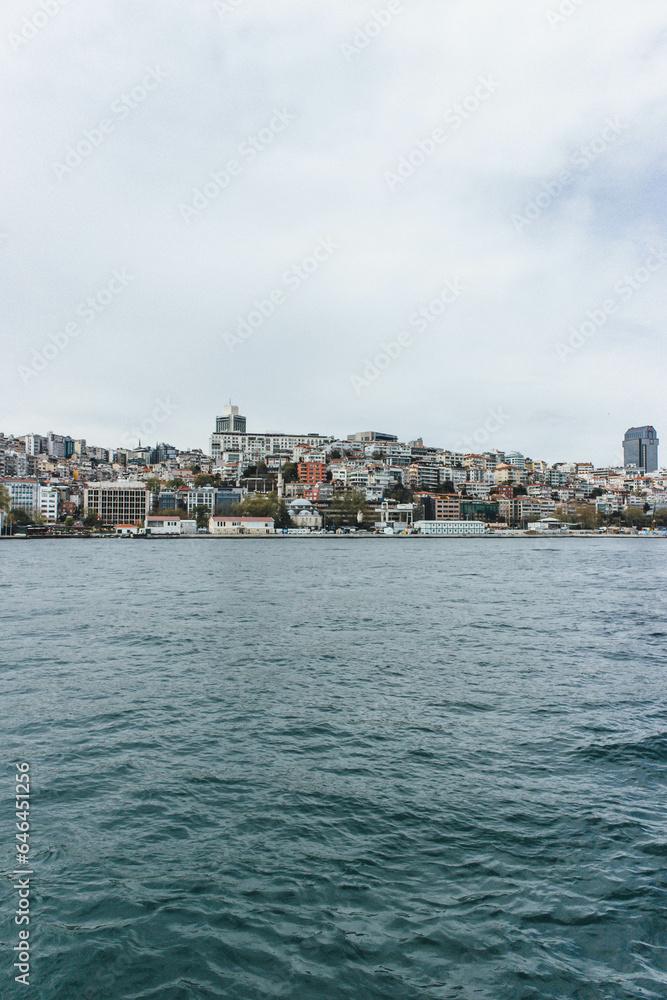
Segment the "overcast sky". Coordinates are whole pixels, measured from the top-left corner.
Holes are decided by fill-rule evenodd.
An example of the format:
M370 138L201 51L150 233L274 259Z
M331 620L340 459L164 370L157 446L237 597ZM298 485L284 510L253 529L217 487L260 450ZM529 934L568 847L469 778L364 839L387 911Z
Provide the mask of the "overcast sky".
M665 301L667 269L664 175L665 0L375 0L367 3L348 0L69 0L23 1L2 6L3 145L0 226L2 297L0 431L18 433L56 431L112 448L158 414L158 427L146 438L206 449L216 415L231 398L248 418L248 429L343 435L372 428L438 446L498 447L549 460L622 462L621 438L630 425L652 423L667 440Z

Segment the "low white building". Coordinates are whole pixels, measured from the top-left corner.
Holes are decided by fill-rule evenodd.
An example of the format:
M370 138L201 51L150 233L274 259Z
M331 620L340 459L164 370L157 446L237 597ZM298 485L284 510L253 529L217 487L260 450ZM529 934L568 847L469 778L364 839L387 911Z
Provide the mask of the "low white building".
M145 522L146 532L152 535L181 535L181 522L180 518L165 517L157 515L148 515Z
M415 522L414 526L417 532L428 535L447 535L452 536L475 535L482 535L487 533L487 526L483 522L475 521L445 520L422 520Z
M269 517L225 516L212 516L209 520L209 533L216 535L271 535L275 533L274 526L274 519Z

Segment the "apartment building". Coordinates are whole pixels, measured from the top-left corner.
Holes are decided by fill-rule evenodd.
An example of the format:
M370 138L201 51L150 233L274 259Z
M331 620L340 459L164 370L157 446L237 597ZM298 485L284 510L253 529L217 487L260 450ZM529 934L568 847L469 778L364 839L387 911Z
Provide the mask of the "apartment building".
M97 484L84 490L84 507L86 511L96 513L103 523L111 525L144 523L150 504L150 494L145 484L136 482L125 481L115 483Z

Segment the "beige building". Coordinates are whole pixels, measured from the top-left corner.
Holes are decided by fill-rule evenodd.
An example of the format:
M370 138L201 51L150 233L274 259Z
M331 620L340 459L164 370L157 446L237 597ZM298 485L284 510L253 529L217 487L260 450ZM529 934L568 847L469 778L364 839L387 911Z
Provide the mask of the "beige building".
M269 517L223 516L212 516L209 520L209 533L217 535L238 535L242 534L253 535L265 535L274 534L274 519Z
M494 477L496 485L509 484L521 484L527 482L527 477L525 471L518 466L507 463L499 463L496 467L494 473Z
M113 483L97 484L84 490L84 507L86 511L96 513L103 523L109 525L144 523L149 505L149 492L145 484L136 482L119 482Z

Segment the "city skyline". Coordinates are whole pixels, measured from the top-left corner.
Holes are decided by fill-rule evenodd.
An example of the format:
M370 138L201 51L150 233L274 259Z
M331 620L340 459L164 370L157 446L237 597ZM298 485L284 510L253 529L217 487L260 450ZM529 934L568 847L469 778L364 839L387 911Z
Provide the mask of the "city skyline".
M537 461L545 461L550 465L561 463L585 464L590 461L595 468L636 466L650 472L661 468L658 457L659 438L653 425L630 426L620 441L622 461L614 463L599 463L589 457L567 455L555 460L546 459L543 454L533 454L515 447L505 448L490 443L494 426L502 427L504 414L500 411L493 412L486 424L477 429L477 440L471 438L458 443L458 447L448 447L442 443L425 441L422 435L411 438L402 438L393 431L357 431L336 435L318 431L259 429L247 425L247 416L230 400L216 416L205 448L189 445L184 447L168 435L141 438L141 427L135 427L123 441L109 445L101 445L87 437L80 438L55 432L56 437L68 440L73 446L83 444L90 448L101 448L111 455L119 450L130 452L142 449L153 452L156 448L166 446L180 452L199 451L215 460L224 449L221 444L225 435L283 438L285 448L293 449L299 441L316 448L318 437L324 442L380 441L393 441L406 444L422 440L424 448L459 454L480 454L497 452L507 455L518 455ZM153 430L160 432L162 420L167 420L173 411L168 402L159 401L150 419ZM11 434L18 440L25 438L41 439L43 444L54 432L50 430L45 434L33 431L27 434ZM128 443L130 437L134 438L133 443Z

